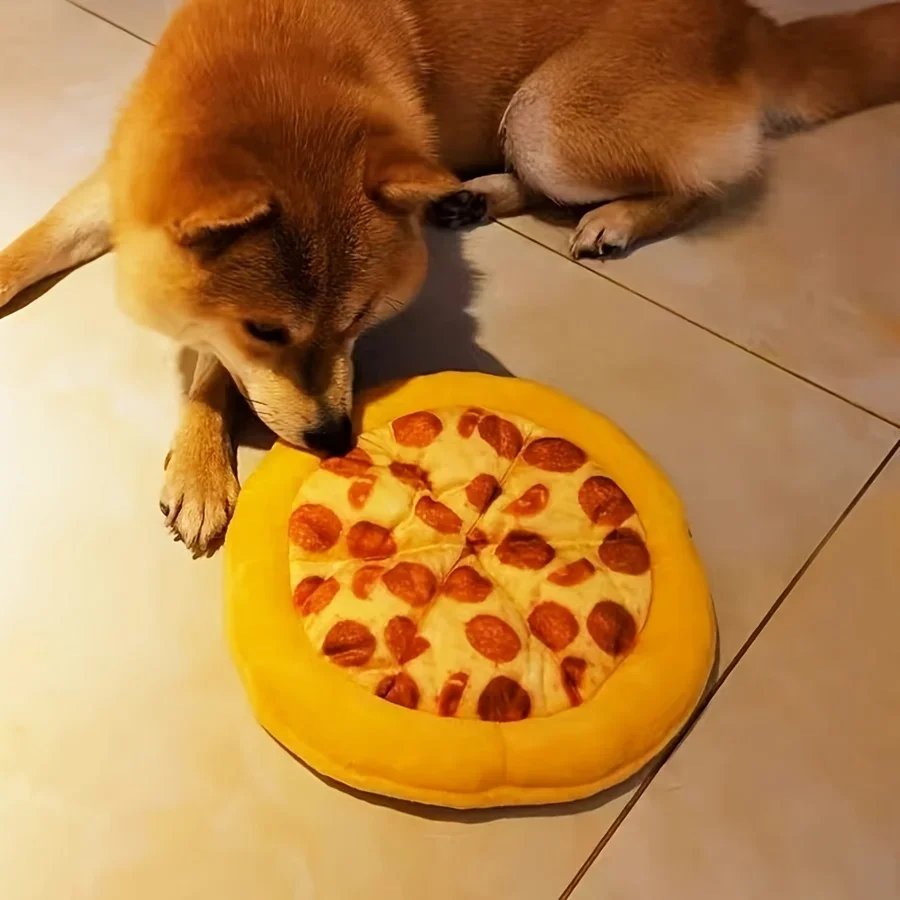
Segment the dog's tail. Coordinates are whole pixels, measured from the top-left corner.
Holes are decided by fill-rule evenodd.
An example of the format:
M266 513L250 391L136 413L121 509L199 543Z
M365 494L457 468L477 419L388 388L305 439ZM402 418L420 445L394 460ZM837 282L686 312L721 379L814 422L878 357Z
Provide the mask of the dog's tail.
M900 1L849 13L815 17L779 25L762 16L755 20L751 40L755 71L762 84L768 121L775 127L791 126L804 127L870 107L900 100Z

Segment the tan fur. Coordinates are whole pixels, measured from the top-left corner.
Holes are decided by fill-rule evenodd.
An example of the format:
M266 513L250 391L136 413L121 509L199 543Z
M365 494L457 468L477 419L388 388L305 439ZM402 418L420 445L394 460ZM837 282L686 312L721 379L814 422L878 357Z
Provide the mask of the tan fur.
M338 452L346 446L352 377L351 350L359 332L404 306L420 286L427 262L419 221L428 203L451 224L468 203L471 217L514 214L541 196L565 204L592 205L573 236L573 254L606 255L679 224L702 198L744 178L761 165L764 128L788 122L806 124L900 98L900 4L780 26L739 0L311 0L190 0L177 12L123 109L103 168L0 255L0 306L34 281L116 247L120 302L137 320L201 351L202 361L169 462L163 499L169 523L194 549L204 550L228 521L235 487L227 424L231 378L261 418L286 440ZM457 194L461 175L478 176Z

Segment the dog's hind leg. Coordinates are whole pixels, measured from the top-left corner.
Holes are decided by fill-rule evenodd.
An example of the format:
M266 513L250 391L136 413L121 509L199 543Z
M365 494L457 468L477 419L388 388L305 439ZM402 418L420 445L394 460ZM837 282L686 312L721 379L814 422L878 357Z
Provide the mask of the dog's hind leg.
M595 21L580 36L554 53L525 78L512 97L503 118L502 141L505 163L526 191L566 207L595 208L586 214L570 247L574 255L614 256L637 242L654 238L688 224L703 202L756 173L762 162L764 95L755 77L746 35L760 17L750 6L718 0L655 0L650 4L630 3L625 0L606 0L595 5ZM468 205L477 209L477 196Z
M109 194L104 167L100 166L91 176L76 187L53 207L44 217L0 253L0 309L23 289L47 277L98 257L110 249L110 211Z

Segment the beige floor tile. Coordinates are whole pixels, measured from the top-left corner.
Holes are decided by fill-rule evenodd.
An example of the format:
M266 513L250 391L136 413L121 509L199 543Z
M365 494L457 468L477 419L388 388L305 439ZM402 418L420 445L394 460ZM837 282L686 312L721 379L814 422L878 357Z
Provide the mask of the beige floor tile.
M379 377L394 377L414 371L491 365L454 351L457 345L468 346L475 328L478 342L515 375L549 383L608 415L651 452L670 474L686 502L693 532L707 565L720 619L722 658L730 658L893 443L895 429L734 348L539 247L523 245L518 235L491 225L471 233L466 255L478 288L468 316L458 311L466 292L455 287L461 275L454 236L436 235L431 290L406 316L388 325L372 344L361 347L361 365ZM723 529L723 511L733 526Z
M26 223L43 214L68 188L87 175L103 156L114 113L130 83L139 74L148 56L148 47L60 0L8 0L0 5L0 41L3 51L3 72L0 82L0 155L4 193L0 213L0 245L6 245Z
M773 144L766 187L751 206L711 220L686 233L637 249L629 258L602 263L584 260L584 265L860 405L896 422L900 422L900 309L896 291L900 270L896 249L900 230L900 174L893 162L900 154L900 109L899 105L871 111ZM565 253L571 225L520 216L507 225Z
M109 259L83 268L19 311L0 319L0 510L0 844L3 900L221 897L316 900L485 900L500 897L544 898L557 895L625 802L626 792L540 814L488 814L457 818L368 802L324 784L279 749L252 721L221 637L220 559L195 563L163 533L156 505L162 461L176 413L176 367L170 349L114 312ZM718 602L725 659L733 653L893 442L893 429L682 322L497 225L468 235L463 253L452 235L434 236L437 263L422 302L361 347L364 381L450 366L504 370L549 382L616 418L663 463L684 495ZM7 76L0 90L0 123L15 139L0 143L0 187L8 201L0 210L0 241L24 227L99 156L116 102L144 59L145 46L59 0L23 0L0 6L0 37Z
M573 895L573 900L652 898L727 898L731 900L860 900L893 900L900 895L900 663L895 636L900 632L900 517L900 456L896 457L845 521L714 698L704 717L635 806Z
M106 19L112 23L151 43L156 43L166 24L173 11L182 5L183 0L71 0L80 6Z
M174 412L172 367L157 343L113 314L108 265L99 262L66 279L38 301L0 323L0 354L4 420L19 422L19 439L2 444L2 508L17 510L0 550L0 681L20 687L0 695L0 731L9 736L0 752L0 819L18 823L0 853L13 900L67 891L90 900L154 895L244 897L402 900L556 896L628 799L625 790L545 815L432 816L365 801L321 783L263 735L251 719L221 640L218 560L195 564L164 536L155 507L160 462ZM726 658L732 653L893 440L891 429L634 298L496 226L471 235L463 256L480 274L471 305L486 353L472 351L473 325L463 307L452 237L436 238L438 265L422 302L362 349L368 379L430 368L409 346L445 346L436 364L509 369L551 382L612 413L664 460L685 493L717 593ZM581 328L560 318L559 297L579 313ZM731 511L732 530L722 536L722 503ZM599 335L606 335L604 352L591 359ZM46 846L66 847L48 860Z

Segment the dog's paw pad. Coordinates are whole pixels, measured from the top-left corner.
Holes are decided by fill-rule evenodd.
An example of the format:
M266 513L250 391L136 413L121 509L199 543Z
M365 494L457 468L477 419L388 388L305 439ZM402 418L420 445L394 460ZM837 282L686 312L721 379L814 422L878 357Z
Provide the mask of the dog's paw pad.
M453 229L463 228L483 222L487 216L487 198L481 194L464 189L448 195L434 202L429 209L429 218L435 224L441 227Z

